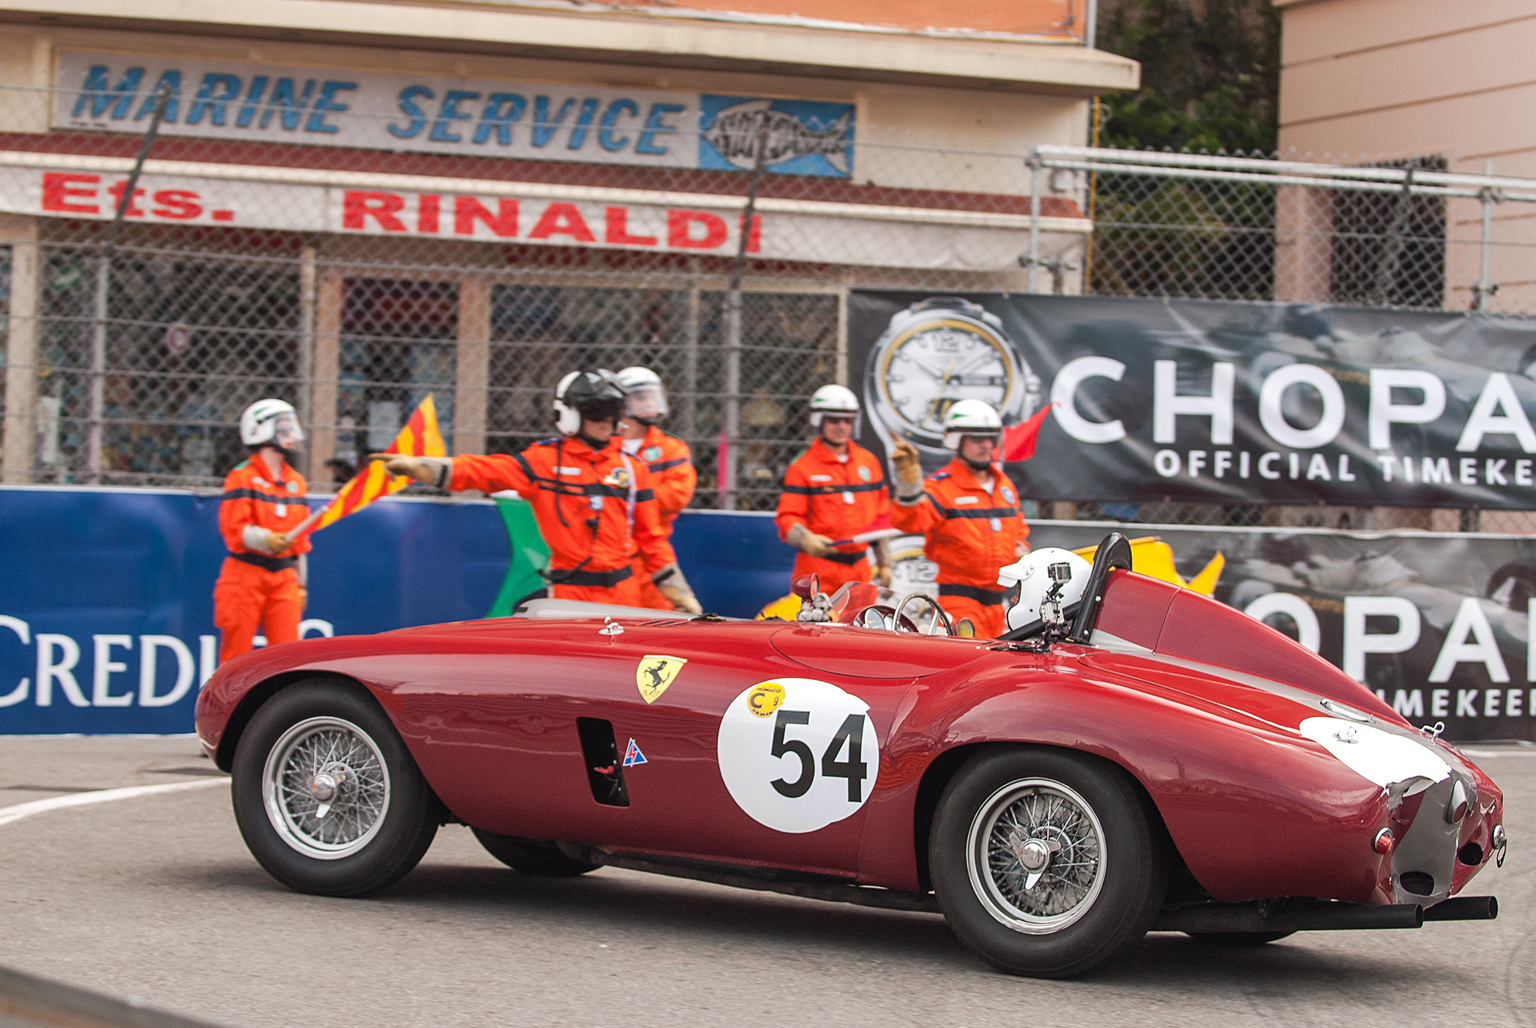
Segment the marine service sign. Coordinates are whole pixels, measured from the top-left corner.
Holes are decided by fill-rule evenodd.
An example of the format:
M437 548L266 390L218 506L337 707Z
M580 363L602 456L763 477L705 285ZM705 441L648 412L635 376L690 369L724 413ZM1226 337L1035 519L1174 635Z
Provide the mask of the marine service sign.
M473 80L422 75L64 51L59 54L52 125L60 129L144 133L161 88L170 90L161 134L257 142L689 169L752 170L766 121L765 170L774 173L847 178L852 174L855 110L851 104L561 84Z

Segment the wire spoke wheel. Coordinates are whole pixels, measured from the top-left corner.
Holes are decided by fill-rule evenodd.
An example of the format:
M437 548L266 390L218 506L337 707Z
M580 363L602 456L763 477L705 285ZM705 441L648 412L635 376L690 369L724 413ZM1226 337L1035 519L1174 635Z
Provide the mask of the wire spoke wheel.
M1032 934L1056 932L1075 922L1092 906L1103 887L1107 870L1103 828L1089 803L1065 784L1044 779L1027 779L1002 786L983 803L972 823L967 844L967 864L974 890L992 916L1012 929Z
M292 725L269 751L262 776L262 795L268 818L282 841L303 855L324 860L340 859L360 851L376 836L388 813L391 796L390 779L383 754L372 738L358 726L340 717L313 717Z
M936 807L928 841L931 883L944 915L960 940L992 965L1009 973L1061 979L1085 973L1128 953L1152 925L1166 893L1169 859L1156 834L1155 812L1124 769L1096 757L1051 747L1019 745L981 750L954 772Z

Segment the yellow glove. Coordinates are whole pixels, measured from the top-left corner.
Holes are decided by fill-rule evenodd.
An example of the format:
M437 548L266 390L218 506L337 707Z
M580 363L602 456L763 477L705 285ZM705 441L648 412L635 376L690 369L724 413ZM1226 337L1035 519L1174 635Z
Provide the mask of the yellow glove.
M899 482L909 485L917 485L923 480L919 454L915 446L905 440L897 440L891 454L896 477Z
M392 475L410 477L420 482L440 488L446 488L452 471L452 458L420 457L399 454L377 453L369 455L368 461L383 461L386 471Z

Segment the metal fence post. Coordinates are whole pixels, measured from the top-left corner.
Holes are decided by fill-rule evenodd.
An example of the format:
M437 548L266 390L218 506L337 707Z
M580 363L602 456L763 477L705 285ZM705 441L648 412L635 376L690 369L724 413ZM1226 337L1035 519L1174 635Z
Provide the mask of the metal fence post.
M741 364L742 308L741 286L748 242L753 228L756 201L766 162L769 120L765 112L761 118L755 148L753 174L738 228L738 248L725 298L724 323L725 347L720 446L723 453L717 464L719 477L717 499L718 509L735 509L739 460L738 446L741 387L740 378Z
M1027 259L1027 292L1031 294L1037 293L1038 271L1040 263L1040 223L1041 211L1040 192L1042 185L1042 161L1038 153L1033 153L1026 163L1031 170L1029 249Z
M1481 207L1480 275L1473 287L1473 309L1480 312L1487 311L1489 299L1499 287L1491 281L1491 237L1493 205L1500 199L1498 191L1486 185L1479 193ZM1491 179L1493 172L1493 160L1484 159L1484 175Z
M9 309L6 313L7 325L3 453L0 457L0 475L8 485L34 482L38 431L38 328L41 264L38 242L38 219L0 214L0 236L10 247Z
M295 404L300 424L312 429L313 394L314 382L313 366L316 292L317 288L316 246L310 245L301 248L299 263L299 321L297 343ZM306 465L300 469L312 479L316 471L308 462L309 454L307 450L300 456Z
M683 346L681 404L680 418L684 439L694 445L697 433L697 407L701 293L698 281L692 274L696 269L697 261L690 259L690 277L687 282L682 340Z
M168 83L157 92L152 116L139 152L117 199L116 209L97 258L93 303L92 336L88 406L86 475L89 483L100 484L103 470L104 382L106 363L106 323L109 309L110 267L117 236L127 212L132 204L141 172L164 116L171 90Z

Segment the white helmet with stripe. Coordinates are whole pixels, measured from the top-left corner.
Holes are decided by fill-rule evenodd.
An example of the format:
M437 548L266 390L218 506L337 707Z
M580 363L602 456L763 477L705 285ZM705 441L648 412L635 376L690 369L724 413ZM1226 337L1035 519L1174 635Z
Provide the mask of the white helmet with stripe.
M996 410L984 401L977 399L962 399L953 403L942 416L943 446L950 451L957 451L962 437L969 435L999 438L1002 430L1001 418Z
M855 394L848 388L837 384L827 384L814 391L810 401L810 422L812 427L820 428L824 415L857 417L860 411L860 403Z
M274 445L285 450L303 441L304 437L298 422L295 408L286 401L275 398L266 398L257 401L246 408L240 418L240 433L242 443L248 446Z
M631 366L618 371L615 377L625 392L625 415L644 424L650 424L659 418L665 417L669 411L665 391L660 377L651 369L641 366Z

